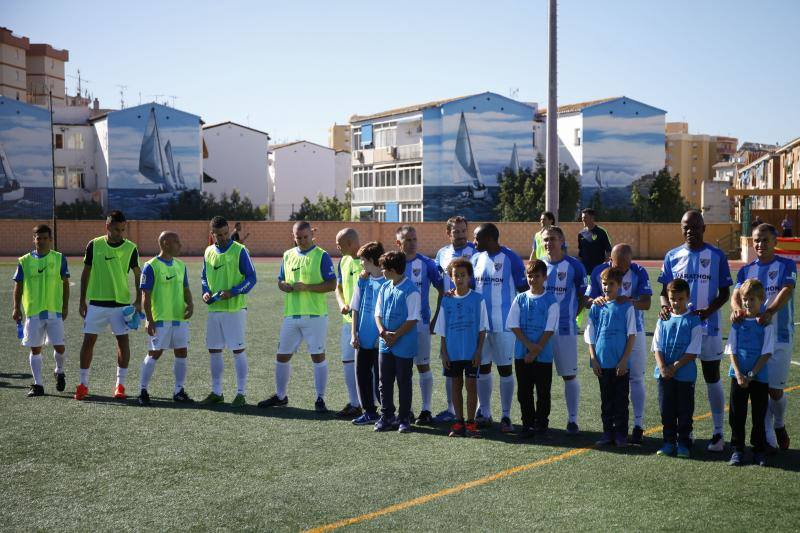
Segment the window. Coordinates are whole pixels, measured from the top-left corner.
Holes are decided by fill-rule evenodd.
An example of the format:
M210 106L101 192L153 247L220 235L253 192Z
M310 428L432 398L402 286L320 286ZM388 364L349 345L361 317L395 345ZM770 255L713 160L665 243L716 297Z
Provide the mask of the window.
M377 204L374 209L374 221L385 222L386 214L386 209L384 204Z
M410 203L408 204L400 204L400 218L401 222L422 222L422 203Z
M66 167L55 167L55 173L54 184L55 188L59 188L64 189L66 188Z
M84 188L84 172L83 168L70 168L67 173L67 188L72 189L80 189Z
M388 122L390 123L377 124L373 126L374 134L374 145L376 148L385 147L391 147L396 145L396 138L397 122Z
M579 128L575 128L574 133L574 145L576 146L580 146L581 142L581 136L580 138L581 129Z
M354 129L352 135L353 138L352 143L352 148L353 150L357 150L361 149L361 130L359 127L358 129Z
M70 132L67 137L67 149L76 150L80 150L84 149L84 141L83 134L79 132Z
M55 148L58 149L62 149L63 147L63 134L55 134Z

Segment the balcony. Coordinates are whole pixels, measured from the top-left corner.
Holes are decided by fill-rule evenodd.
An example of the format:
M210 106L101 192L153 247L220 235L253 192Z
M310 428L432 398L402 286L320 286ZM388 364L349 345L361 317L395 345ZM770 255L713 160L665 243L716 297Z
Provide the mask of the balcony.
M422 159L422 143L416 143L414 144L404 145L396 147L397 160L405 160Z

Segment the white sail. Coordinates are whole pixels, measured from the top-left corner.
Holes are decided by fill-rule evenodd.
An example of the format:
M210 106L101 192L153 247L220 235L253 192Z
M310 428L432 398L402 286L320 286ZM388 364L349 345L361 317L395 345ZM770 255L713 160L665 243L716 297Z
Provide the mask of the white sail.
M511 171L514 175L519 175L520 171L520 167L518 158L517 147L516 143L514 143L509 167Z
M155 109L151 107L142 141L139 160L139 172L154 183L160 185L163 190L170 191L175 189L165 175L163 158L158 127L155 114Z
M19 182L15 177L14 173L7 155L2 144L0 144L0 201L10 201L22 199L24 196L24 188L21 187Z
M474 156L464 113L462 112L460 116L460 120L455 149L455 156L453 166L453 184L465 184L477 188L483 188L479 168Z
M177 168L177 173L178 183L181 190L186 190L187 188L184 177L182 171L181 164L179 161Z
M174 159L173 157L171 141L168 140L164 148L165 157L168 165L168 169L167 178L171 183L174 190L180 190L180 185L178 182L177 174L175 170Z

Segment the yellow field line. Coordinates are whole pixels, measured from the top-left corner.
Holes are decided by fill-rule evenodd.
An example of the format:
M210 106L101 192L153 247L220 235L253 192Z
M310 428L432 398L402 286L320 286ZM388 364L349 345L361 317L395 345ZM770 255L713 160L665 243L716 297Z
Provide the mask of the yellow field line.
M472 488L480 486L526 471L558 462L593 451L595 446L588 447L576 448L569 451L530 463L514 467L442 490L398 503L372 512L334 522L307 530L306 533L323 533L367 521L423 504L454 494L460 493ZM650 435L660 432L663 428L659 426L645 431L645 435ZM708 412L702 415L695 416L692 420L699 421L710 417L712 413ZM800 389L800 385L784 389L785 393Z

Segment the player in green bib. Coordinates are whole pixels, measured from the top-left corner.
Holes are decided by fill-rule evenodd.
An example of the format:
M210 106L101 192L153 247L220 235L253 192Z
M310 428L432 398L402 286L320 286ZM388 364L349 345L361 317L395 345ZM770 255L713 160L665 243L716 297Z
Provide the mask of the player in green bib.
M176 257L181 252L181 242L177 233L170 231L163 231L158 238L160 254L146 262L143 268L139 287L142 292L143 309L146 317L145 329L148 335L148 352L141 366L139 405L150 405L149 382L154 372L157 361L165 349L173 349L175 356L173 367L175 381L173 401L183 403L194 402L186 393L184 389L187 367L187 357L189 337L189 320L193 313L192 295L189 286L186 265Z
M258 404L262 408L288 405L287 391L291 372L291 357L304 340L313 361L316 395L315 410L320 413L328 412L324 400L328 375L328 366L325 356L328 310L325 293L334 291L336 287L336 277L330 256L313 242L312 228L307 221L298 221L293 226L293 239L297 246L284 252L278 280L278 289L285 293L284 318L281 326L275 373L276 394Z
M64 362L66 355L64 340L64 322L67 318L69 294L69 274L66 259L61 253L51 250L52 242L52 232L49 226L42 224L33 228L33 251L19 258L15 275L14 295L12 319L20 325L23 315L23 308L25 315L24 332L21 344L29 349L29 362L34 380L27 395L32 397L45 395L42 379L42 348L46 341L54 346L56 389L63 392L65 388Z
M229 238L229 228L227 220L220 216L215 216L210 222L210 232L213 243L206 248L201 276L203 301L208 305L208 314L206 332L206 344L210 355L211 393L203 400L203 404L217 404L223 402L222 381L224 368L223 349L232 350L237 382L237 393L231 405L235 407L244 407L246 403L246 387L248 372L248 364L245 339L247 312L247 294L256 284L256 275L250 256L245 247Z
M355 350L350 344L352 333L352 317L350 307L350 303L362 269L361 261L356 257L360 247L358 233L353 228L344 228L336 235L337 248L342 255L337 270L337 285L335 293L339 309L343 319L340 337L340 349L343 366L344 380L348 391L349 401L345 407L335 415L339 418L353 419L362 415L356 382L355 357Z
M86 248L79 303L79 313L84 319L84 336L80 356L80 381L73 396L77 400L82 400L88 395L89 371L98 334L106 331L109 326L116 338L117 348L117 369L116 384L113 395L115 399L126 399L125 385L130 354L128 333L129 329L122 309L132 304L128 276L132 270L135 282L140 276L138 249L134 243L124 238L127 225L126 219L121 211L113 210L106 219L106 235L91 240ZM136 314L141 312L140 291L135 290L133 304Z

